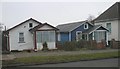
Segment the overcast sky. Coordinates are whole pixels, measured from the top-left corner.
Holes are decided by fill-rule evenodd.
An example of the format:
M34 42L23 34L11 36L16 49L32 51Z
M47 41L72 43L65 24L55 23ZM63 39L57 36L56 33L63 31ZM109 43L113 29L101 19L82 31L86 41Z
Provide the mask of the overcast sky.
M57 2L53 0L50 1L52 2L50 2L46 0L41 0L40 2L33 0L29 0L32 2L28 2L28 0L24 0L27 2L25 2L22 0L21 1L19 0L17 2L14 0L2 0L0 7L0 11L3 13L0 13L3 16L0 16L0 22L5 23L3 24L7 26L7 28L8 28L12 27L30 18L33 18L43 23L47 22L48 23L54 26L59 25L57 24L62 24L71 22L82 21L87 19L89 15L94 15L96 17L99 15L112 5L117 1L120 1L118 0L112 0L114 1L104 0L96 1L92 0L86 1L88 0L83 1L71 0L67 1L65 0L66 2L63 1L59 2L61 0L57 0L59 1ZM21 2L18 2L19 1Z

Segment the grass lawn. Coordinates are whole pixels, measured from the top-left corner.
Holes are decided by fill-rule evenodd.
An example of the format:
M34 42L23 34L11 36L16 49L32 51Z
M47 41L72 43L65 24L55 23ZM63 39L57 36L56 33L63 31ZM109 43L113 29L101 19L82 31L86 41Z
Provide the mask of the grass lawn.
M86 54L82 54L68 55L61 55L47 56L34 56L30 57L18 58L14 59L16 60L7 61L3 61L3 65L14 64L18 63L27 64L39 64L48 63L52 63L67 62L74 61L89 60L96 59L111 58L115 58L116 56L116 58L120 57L119 55L118 57L118 51L114 51L116 52L111 52L97 53ZM120 51L119 52L120 54Z

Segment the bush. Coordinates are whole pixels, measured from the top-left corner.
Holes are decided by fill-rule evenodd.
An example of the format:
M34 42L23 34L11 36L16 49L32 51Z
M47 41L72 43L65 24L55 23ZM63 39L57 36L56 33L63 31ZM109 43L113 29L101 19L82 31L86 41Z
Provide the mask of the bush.
M85 48L89 45L86 40L81 40L77 42L77 48Z
M59 50L63 50L63 43L61 42L57 42L56 44L56 48Z
M114 49L119 49L120 47L120 41L115 41L115 39L112 39L110 42L110 47Z
M81 48L92 49L96 49L96 45L97 47L96 43L97 45L96 41L92 40L86 41L88 40L80 40L79 42L78 40L78 44L77 48Z
M48 47L47 42L44 42L43 45L42 51L48 51L49 50Z
M63 44L63 50L69 51L73 51L76 50L77 47L76 46L77 42L66 42L64 43Z
M88 40L90 41L84 40L79 40L81 41L76 42L78 41L65 42L57 42L57 49L62 50L70 51L82 49L83 48L92 50L95 49L105 49L106 47L106 43L103 41L99 43L98 43L94 40Z

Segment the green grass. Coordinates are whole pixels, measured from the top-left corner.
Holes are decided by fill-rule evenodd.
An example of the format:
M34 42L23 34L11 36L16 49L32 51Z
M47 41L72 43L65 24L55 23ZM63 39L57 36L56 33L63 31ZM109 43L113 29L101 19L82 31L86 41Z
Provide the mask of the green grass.
M63 55L55 56L57 55L51 56L36 56L30 57L18 58L13 61L10 61L13 63L17 63L32 64L39 64L48 63L52 63L67 62L73 61L88 60L96 59L111 58L115 58L116 56L116 58L120 57L119 55L118 57L118 52L117 51L115 52L110 52L98 53L84 54L70 55ZM10 64L10 62L8 63ZM120 54L120 51L119 52Z

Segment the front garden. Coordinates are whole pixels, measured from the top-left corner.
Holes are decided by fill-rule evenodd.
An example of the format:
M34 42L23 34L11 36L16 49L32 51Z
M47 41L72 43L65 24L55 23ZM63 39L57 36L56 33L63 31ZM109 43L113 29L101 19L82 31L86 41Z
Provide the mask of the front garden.
M84 53L74 54L70 54L56 55L48 55L36 56L25 57L17 58L13 60L11 60L3 61L3 66L6 66L4 67L8 66L27 65L42 64L54 63L69 62L78 61L91 60L100 59L115 58L119 58L120 57L118 53L120 53L120 50L119 52L117 51L110 51L112 52L108 51L110 52L102 52L88 53ZM49 52L47 53L49 54Z
M65 43L58 42L57 45L57 49L55 50L49 50L47 47L47 42L43 43L43 47L42 51L34 52L35 51L30 51L24 52L26 51L21 52L17 52L16 55L15 54L14 52L10 53L12 54L16 56L16 58L13 60L4 60L3 62L3 66L9 66L14 65L12 66L21 65L26 65L39 64L54 63L68 62L75 61L91 60L98 59L113 58L120 58L120 54L119 56L120 51L118 51L119 46L118 42L114 41L115 40L111 41L110 47L108 49L105 42L104 44L104 41L100 42L102 43L96 43L98 42L91 40L93 41L86 41L82 40L77 42L76 41L68 42L63 42ZM113 48L115 49L112 49Z

